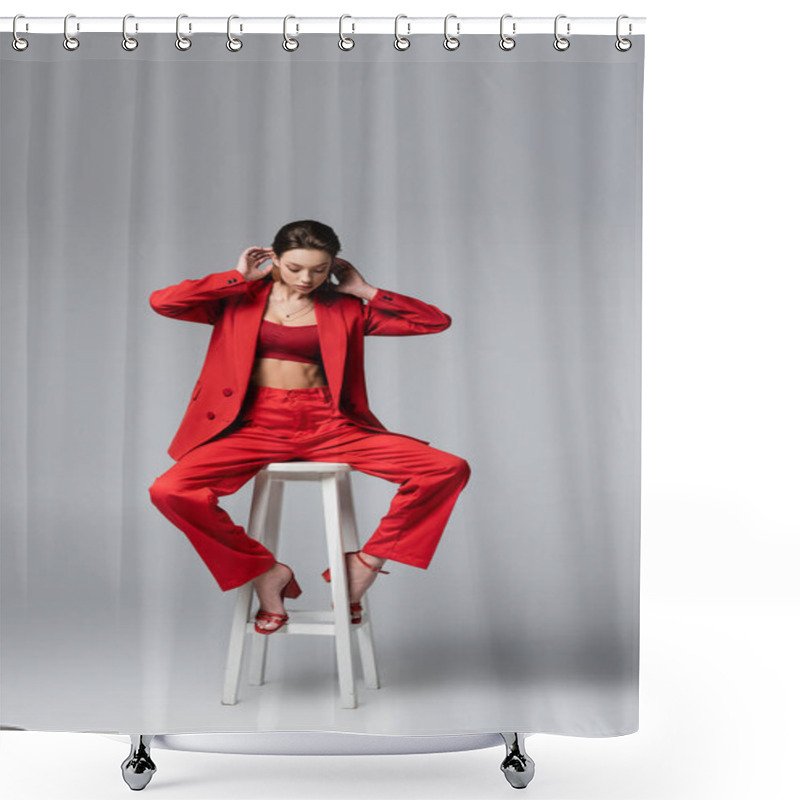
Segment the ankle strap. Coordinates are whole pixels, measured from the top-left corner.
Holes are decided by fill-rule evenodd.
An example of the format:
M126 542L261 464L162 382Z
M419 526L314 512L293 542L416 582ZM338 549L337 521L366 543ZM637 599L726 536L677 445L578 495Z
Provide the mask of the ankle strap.
M360 552L356 551L356 556L361 563L368 567L374 572L378 572L384 574L390 574L389 572L372 566L362 558Z

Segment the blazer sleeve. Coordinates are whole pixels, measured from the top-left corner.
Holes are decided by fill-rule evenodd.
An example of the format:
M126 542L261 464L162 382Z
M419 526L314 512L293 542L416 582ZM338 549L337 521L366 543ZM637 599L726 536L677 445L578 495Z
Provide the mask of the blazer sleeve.
M451 317L436 307L415 298L379 288L372 299L362 306L362 315L364 319L364 335L416 335L436 333L447 329L452 323Z
M187 279L175 285L153 291L149 298L150 306L159 314L172 318L211 324L215 323L222 311L226 299L234 295L238 295L247 290L251 282L246 280L237 269L213 273L201 279Z

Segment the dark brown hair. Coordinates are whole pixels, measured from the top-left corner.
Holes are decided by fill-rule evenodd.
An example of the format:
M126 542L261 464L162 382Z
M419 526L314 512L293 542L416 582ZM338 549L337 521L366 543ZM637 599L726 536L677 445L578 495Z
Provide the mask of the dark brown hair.
M299 248L323 250L335 258L341 248L339 238L331 227L323 223L313 220L300 220L288 223L281 227L275 236L272 247L278 257L282 256L286 251Z

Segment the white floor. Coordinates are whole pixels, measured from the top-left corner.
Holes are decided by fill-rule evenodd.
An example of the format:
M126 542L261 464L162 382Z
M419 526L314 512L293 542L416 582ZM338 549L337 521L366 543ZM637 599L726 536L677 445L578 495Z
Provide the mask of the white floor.
M724 797L728 800L761 796L783 800L797 797L796 751L800 742L796 721L800 712L799 663L795 650L798 610L796 601L751 599L736 601L696 600L681 607L642 605L641 727L637 735L608 739L586 739L545 735L527 737L527 748L537 765L536 776L526 791L540 800L688 800ZM145 791L160 798L203 800L281 798L438 798L460 797L464 800L508 797L511 790L498 768L505 749L501 748L433 755L280 757L206 754L153 750L158 771ZM119 767L129 748L99 734L0 732L0 786L4 797L25 800L48 798L91 800L128 795Z

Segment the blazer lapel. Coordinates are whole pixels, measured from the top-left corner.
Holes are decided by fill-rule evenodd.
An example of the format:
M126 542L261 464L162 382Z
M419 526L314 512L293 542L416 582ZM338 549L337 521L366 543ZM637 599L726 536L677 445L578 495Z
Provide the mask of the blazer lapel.
M315 293L314 300L323 363L328 383L334 403L338 407L343 385L344 370L347 347L347 330L341 309L341 304L334 301L335 297Z
M252 370L259 330L273 282L264 278L248 289L248 293L241 299L237 311L233 316L233 340L235 344L236 372L241 387L247 388Z

